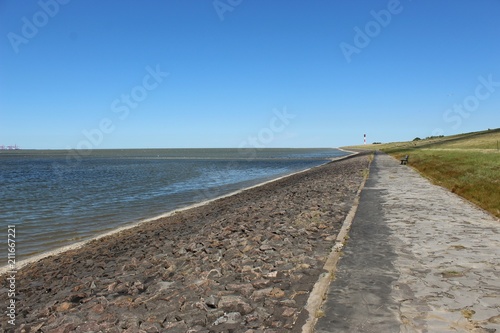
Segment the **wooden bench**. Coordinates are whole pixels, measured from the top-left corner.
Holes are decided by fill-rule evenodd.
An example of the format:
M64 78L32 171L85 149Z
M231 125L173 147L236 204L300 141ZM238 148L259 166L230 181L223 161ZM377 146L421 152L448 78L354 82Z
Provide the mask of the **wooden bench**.
M406 155L405 157L400 160L401 161L401 165L406 165L408 163L409 155Z

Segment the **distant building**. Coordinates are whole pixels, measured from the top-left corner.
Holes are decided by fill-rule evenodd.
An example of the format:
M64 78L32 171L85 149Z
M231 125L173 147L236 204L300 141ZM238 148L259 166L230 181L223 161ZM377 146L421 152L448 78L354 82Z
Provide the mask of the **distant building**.
M18 150L21 148L16 144L14 145L10 145L6 146L4 145L0 145L0 150Z

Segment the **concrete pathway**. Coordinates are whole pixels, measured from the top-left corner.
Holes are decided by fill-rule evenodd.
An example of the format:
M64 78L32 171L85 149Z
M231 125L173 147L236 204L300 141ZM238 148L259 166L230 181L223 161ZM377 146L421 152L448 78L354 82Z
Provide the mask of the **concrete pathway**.
M373 161L369 178L361 194L360 203L342 257L337 266L336 279L331 283L323 308L324 316L316 322L315 331L319 333L336 332L500 332L500 221L443 188L433 185L408 166L403 166L391 157L379 152Z

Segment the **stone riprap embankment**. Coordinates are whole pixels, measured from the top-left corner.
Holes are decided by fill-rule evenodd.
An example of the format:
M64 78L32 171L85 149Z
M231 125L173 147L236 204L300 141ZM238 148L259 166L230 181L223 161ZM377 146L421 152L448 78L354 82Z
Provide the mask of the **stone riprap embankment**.
M308 315L304 309L308 296L323 269L323 265L335 242L336 237L364 179L369 162L368 155L359 155L343 160L334 162L220 199L206 205L179 212L169 217L142 224L134 228L90 242L82 248L40 260L21 269L17 274L16 327L11 327L5 315L1 322L1 331L32 332L299 332ZM4 282L0 295L0 304L7 304L7 290Z

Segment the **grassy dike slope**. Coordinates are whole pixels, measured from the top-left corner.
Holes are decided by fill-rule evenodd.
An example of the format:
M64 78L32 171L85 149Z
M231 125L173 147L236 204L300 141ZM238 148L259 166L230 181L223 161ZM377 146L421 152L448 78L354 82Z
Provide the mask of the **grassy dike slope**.
M444 187L474 203L500 218L500 152L498 148L500 144L500 128L497 129L415 141L344 147L373 150L381 150L399 159L406 155L410 156L408 164L417 170L424 176L428 178L434 183Z

